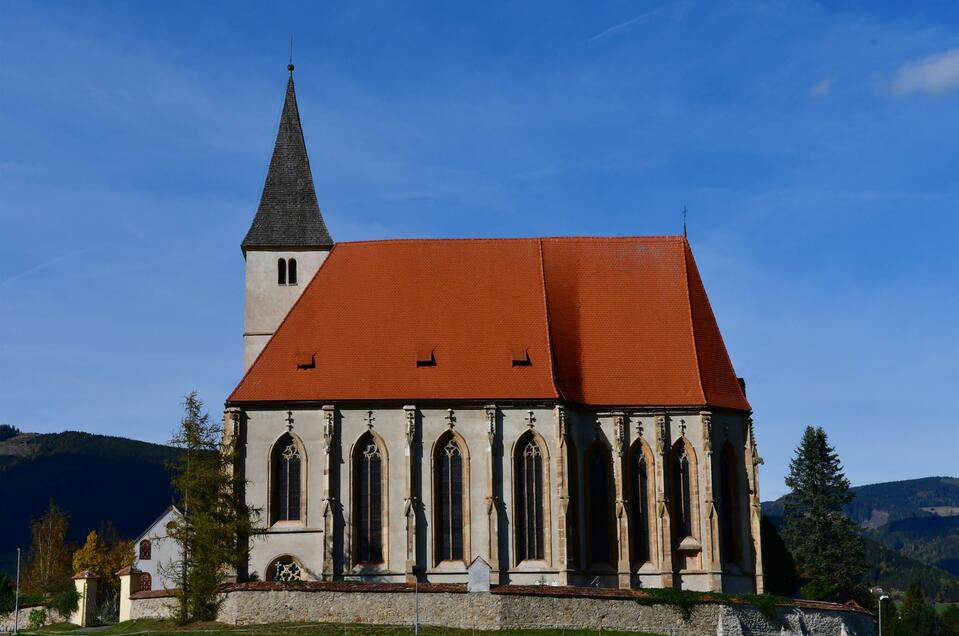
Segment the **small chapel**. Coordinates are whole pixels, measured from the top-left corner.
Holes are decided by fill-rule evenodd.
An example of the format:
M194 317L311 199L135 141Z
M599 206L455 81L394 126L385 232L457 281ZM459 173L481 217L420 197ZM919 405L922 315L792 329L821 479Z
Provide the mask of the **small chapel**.
M555 237L503 239L334 241L320 210L303 135L290 64L284 106L259 206L241 246L245 262L244 375L225 402L225 436L239 447L244 500L262 511L262 532L252 539L247 574L263 580L466 583L471 565L482 559L493 585L537 585L680 589L731 592L763 592L757 446L744 381L736 376L686 236Z

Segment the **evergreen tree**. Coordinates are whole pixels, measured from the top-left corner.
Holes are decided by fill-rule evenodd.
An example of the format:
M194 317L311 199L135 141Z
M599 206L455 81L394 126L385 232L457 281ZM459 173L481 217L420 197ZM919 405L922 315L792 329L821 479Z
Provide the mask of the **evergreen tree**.
M900 632L903 636L936 636L938 632L938 618L934 608L926 604L921 589L918 584L914 583L907 588L901 607L900 618L902 625Z
M842 508L855 496L850 491L850 484L844 475L838 455L828 442L826 434L822 428L807 427L799 447L790 463L790 471L785 483L792 489L785 499L784 537L786 545L796 561L801 580L805 583L802 593L808 598L827 599L850 593L864 600L862 579L866 569L863 554L863 541L858 527L842 513Z
M240 491L233 469L237 456L235 444L222 442L222 427L210 422L208 414L203 413L203 405L195 391L184 398L185 414L171 444L186 451L173 467L173 485L178 497L177 506L184 512L173 523L169 530L170 537L179 543L183 557L182 563L174 566L170 572L164 572L176 582L178 600L177 619L181 622L196 620L215 620L219 604L217 592L230 574L245 567L248 554L248 538L252 533L259 512L248 507L236 494Z

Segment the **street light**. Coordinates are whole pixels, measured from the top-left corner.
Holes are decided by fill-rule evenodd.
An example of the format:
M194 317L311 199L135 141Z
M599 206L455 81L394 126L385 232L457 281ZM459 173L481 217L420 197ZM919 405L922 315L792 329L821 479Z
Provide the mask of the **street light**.
M889 600L889 595L882 594L879 598L879 636L882 636L882 602L885 600Z

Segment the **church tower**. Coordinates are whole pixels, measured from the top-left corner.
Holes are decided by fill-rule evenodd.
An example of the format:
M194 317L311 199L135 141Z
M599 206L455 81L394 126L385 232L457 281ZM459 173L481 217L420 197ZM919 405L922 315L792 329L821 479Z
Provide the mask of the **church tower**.
M241 245L245 260L244 369L248 370L325 259L334 243L322 217L316 196L294 90L293 67L291 63L283 109L273 153L257 213Z

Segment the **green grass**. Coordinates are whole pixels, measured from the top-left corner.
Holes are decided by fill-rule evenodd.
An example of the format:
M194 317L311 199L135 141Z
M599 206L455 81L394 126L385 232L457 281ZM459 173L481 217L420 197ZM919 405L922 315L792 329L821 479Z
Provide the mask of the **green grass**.
M178 636L207 636L211 633L228 634L240 636L407 636L414 633L411 626L384 626L349 624L293 624L289 623L247 626L232 626L215 623L208 623L180 626L170 622L153 620L126 621L96 634L121 635L174 634ZM518 629L490 631L454 629L443 627L420 626L420 634L424 636L471 636L475 634L496 634L504 636L596 636L599 629ZM62 625L44 627L40 632L20 632L26 634L63 634ZM603 630L603 636L653 636L642 632L624 632ZM84 629L66 633L81 634Z

